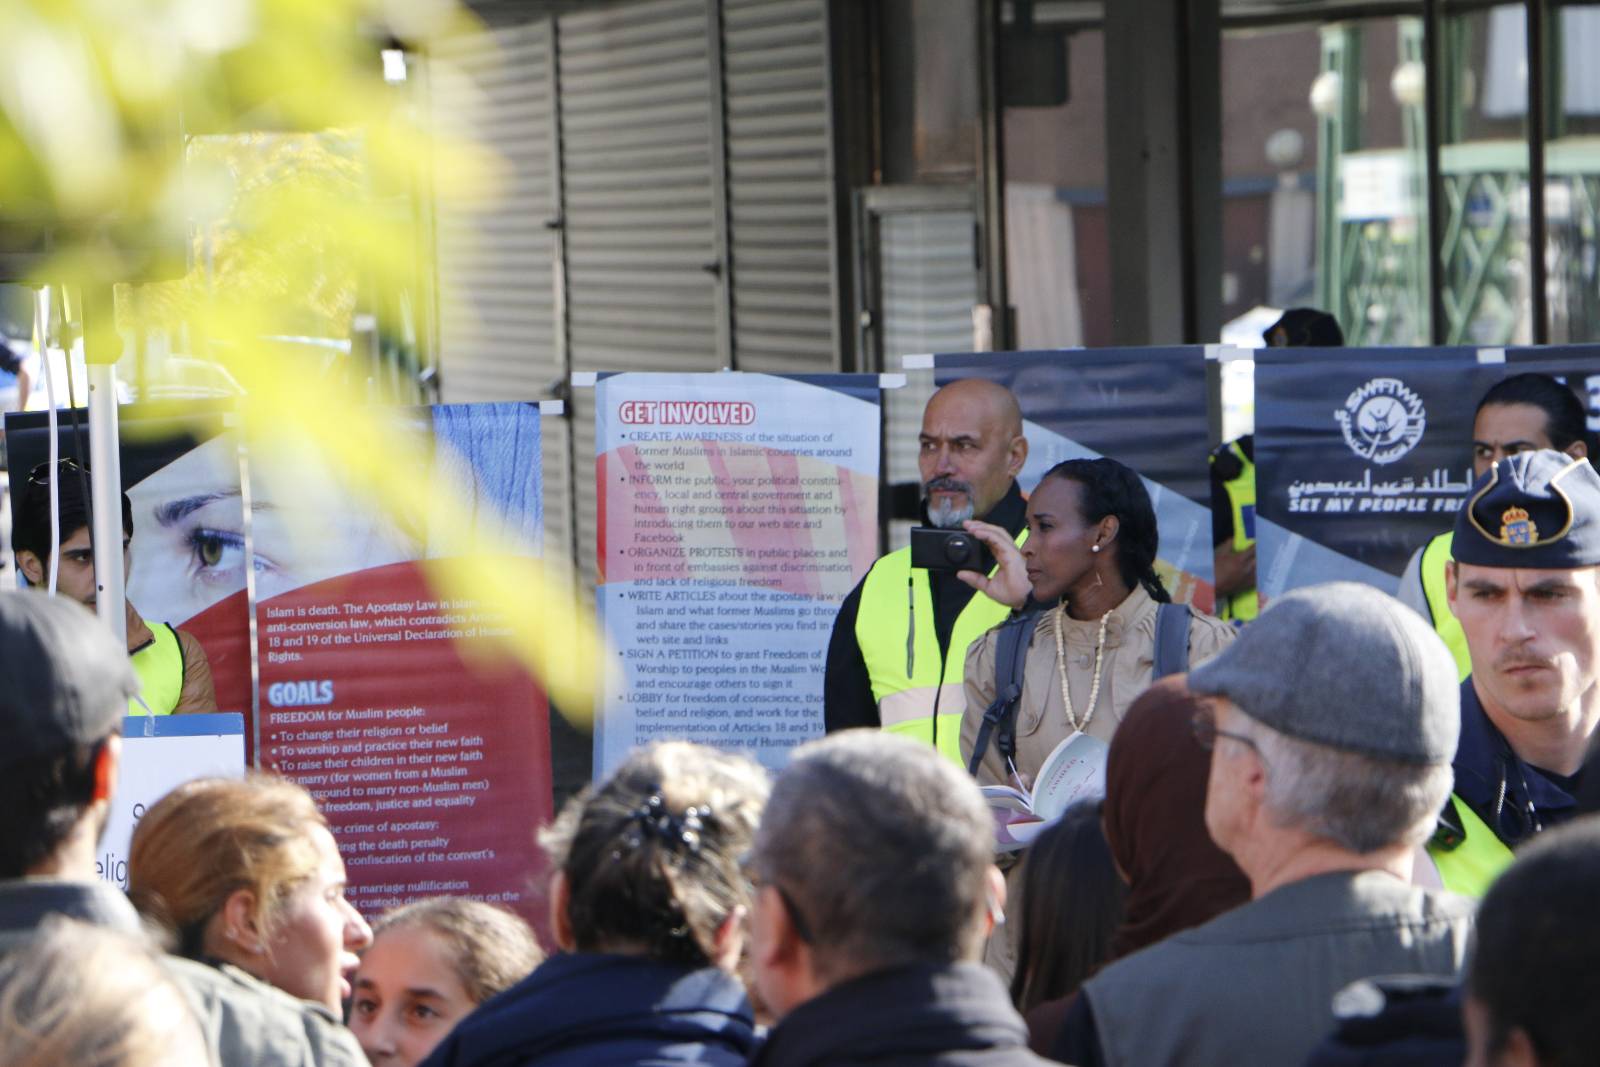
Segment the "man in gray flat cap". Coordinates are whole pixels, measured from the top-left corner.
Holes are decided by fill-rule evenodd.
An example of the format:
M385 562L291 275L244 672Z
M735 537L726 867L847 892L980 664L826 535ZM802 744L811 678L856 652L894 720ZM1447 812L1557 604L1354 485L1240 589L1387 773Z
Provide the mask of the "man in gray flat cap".
M1472 670L1461 689L1461 737L1454 763L1456 786L1428 850L1446 887L1479 898L1512 859L1512 850L1537 833L1570 819L1576 812L1581 768L1600 721L1600 476L1586 459L1546 449L1511 455L1483 473L1458 514L1445 576L1448 602L1466 638Z
M1395 973L1454 975L1462 964L1473 908L1468 899L1411 885L1414 860L1450 790L1459 719L1457 673L1452 656L1431 627L1412 610L1368 586L1334 583L1297 590L1277 600L1233 645L1189 675L1190 688L1209 700L1195 724L1197 742L1213 749L1205 810L1206 825L1215 843L1232 856L1251 883L1252 901L1218 918L1114 963L1089 980L1054 1054L1070 1049L1077 1065L1225 1067L1241 1064L1300 1064L1334 1024L1333 995L1358 978Z

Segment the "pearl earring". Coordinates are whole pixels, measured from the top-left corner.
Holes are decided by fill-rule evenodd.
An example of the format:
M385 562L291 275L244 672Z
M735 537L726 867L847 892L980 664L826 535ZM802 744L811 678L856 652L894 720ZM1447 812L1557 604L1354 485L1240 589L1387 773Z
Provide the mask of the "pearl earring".
M1097 553L1101 551L1101 545L1096 544L1092 546L1092 552Z

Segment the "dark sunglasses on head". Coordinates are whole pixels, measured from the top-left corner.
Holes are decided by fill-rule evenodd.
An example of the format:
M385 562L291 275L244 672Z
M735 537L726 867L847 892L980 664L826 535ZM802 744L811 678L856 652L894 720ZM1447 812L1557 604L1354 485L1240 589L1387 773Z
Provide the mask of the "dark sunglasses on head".
M81 474L86 475L90 473L89 465L85 464L79 464L75 459L65 458L52 465L48 460L36 465L30 472L28 478L28 486L48 486L51 481L52 466L58 466L63 473L74 475Z

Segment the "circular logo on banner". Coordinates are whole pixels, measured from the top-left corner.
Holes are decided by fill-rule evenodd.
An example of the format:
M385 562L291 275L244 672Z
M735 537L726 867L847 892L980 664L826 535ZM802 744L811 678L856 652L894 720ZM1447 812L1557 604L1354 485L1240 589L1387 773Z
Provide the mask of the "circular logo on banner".
M1396 378L1374 378L1350 394L1343 409L1334 413L1343 431L1346 442L1353 452L1364 460L1381 465L1394 462L1409 452L1422 437L1426 424L1426 411L1420 398Z

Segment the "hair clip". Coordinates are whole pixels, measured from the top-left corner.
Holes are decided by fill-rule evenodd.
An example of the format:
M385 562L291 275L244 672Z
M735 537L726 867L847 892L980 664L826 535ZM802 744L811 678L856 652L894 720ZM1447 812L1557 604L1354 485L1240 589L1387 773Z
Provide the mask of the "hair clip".
M624 842L629 849L639 847L643 841L643 835L648 833L674 852L699 853L706 824L712 813L708 806L696 806L688 808L680 815L670 810L659 792L654 792L630 814L631 825Z

